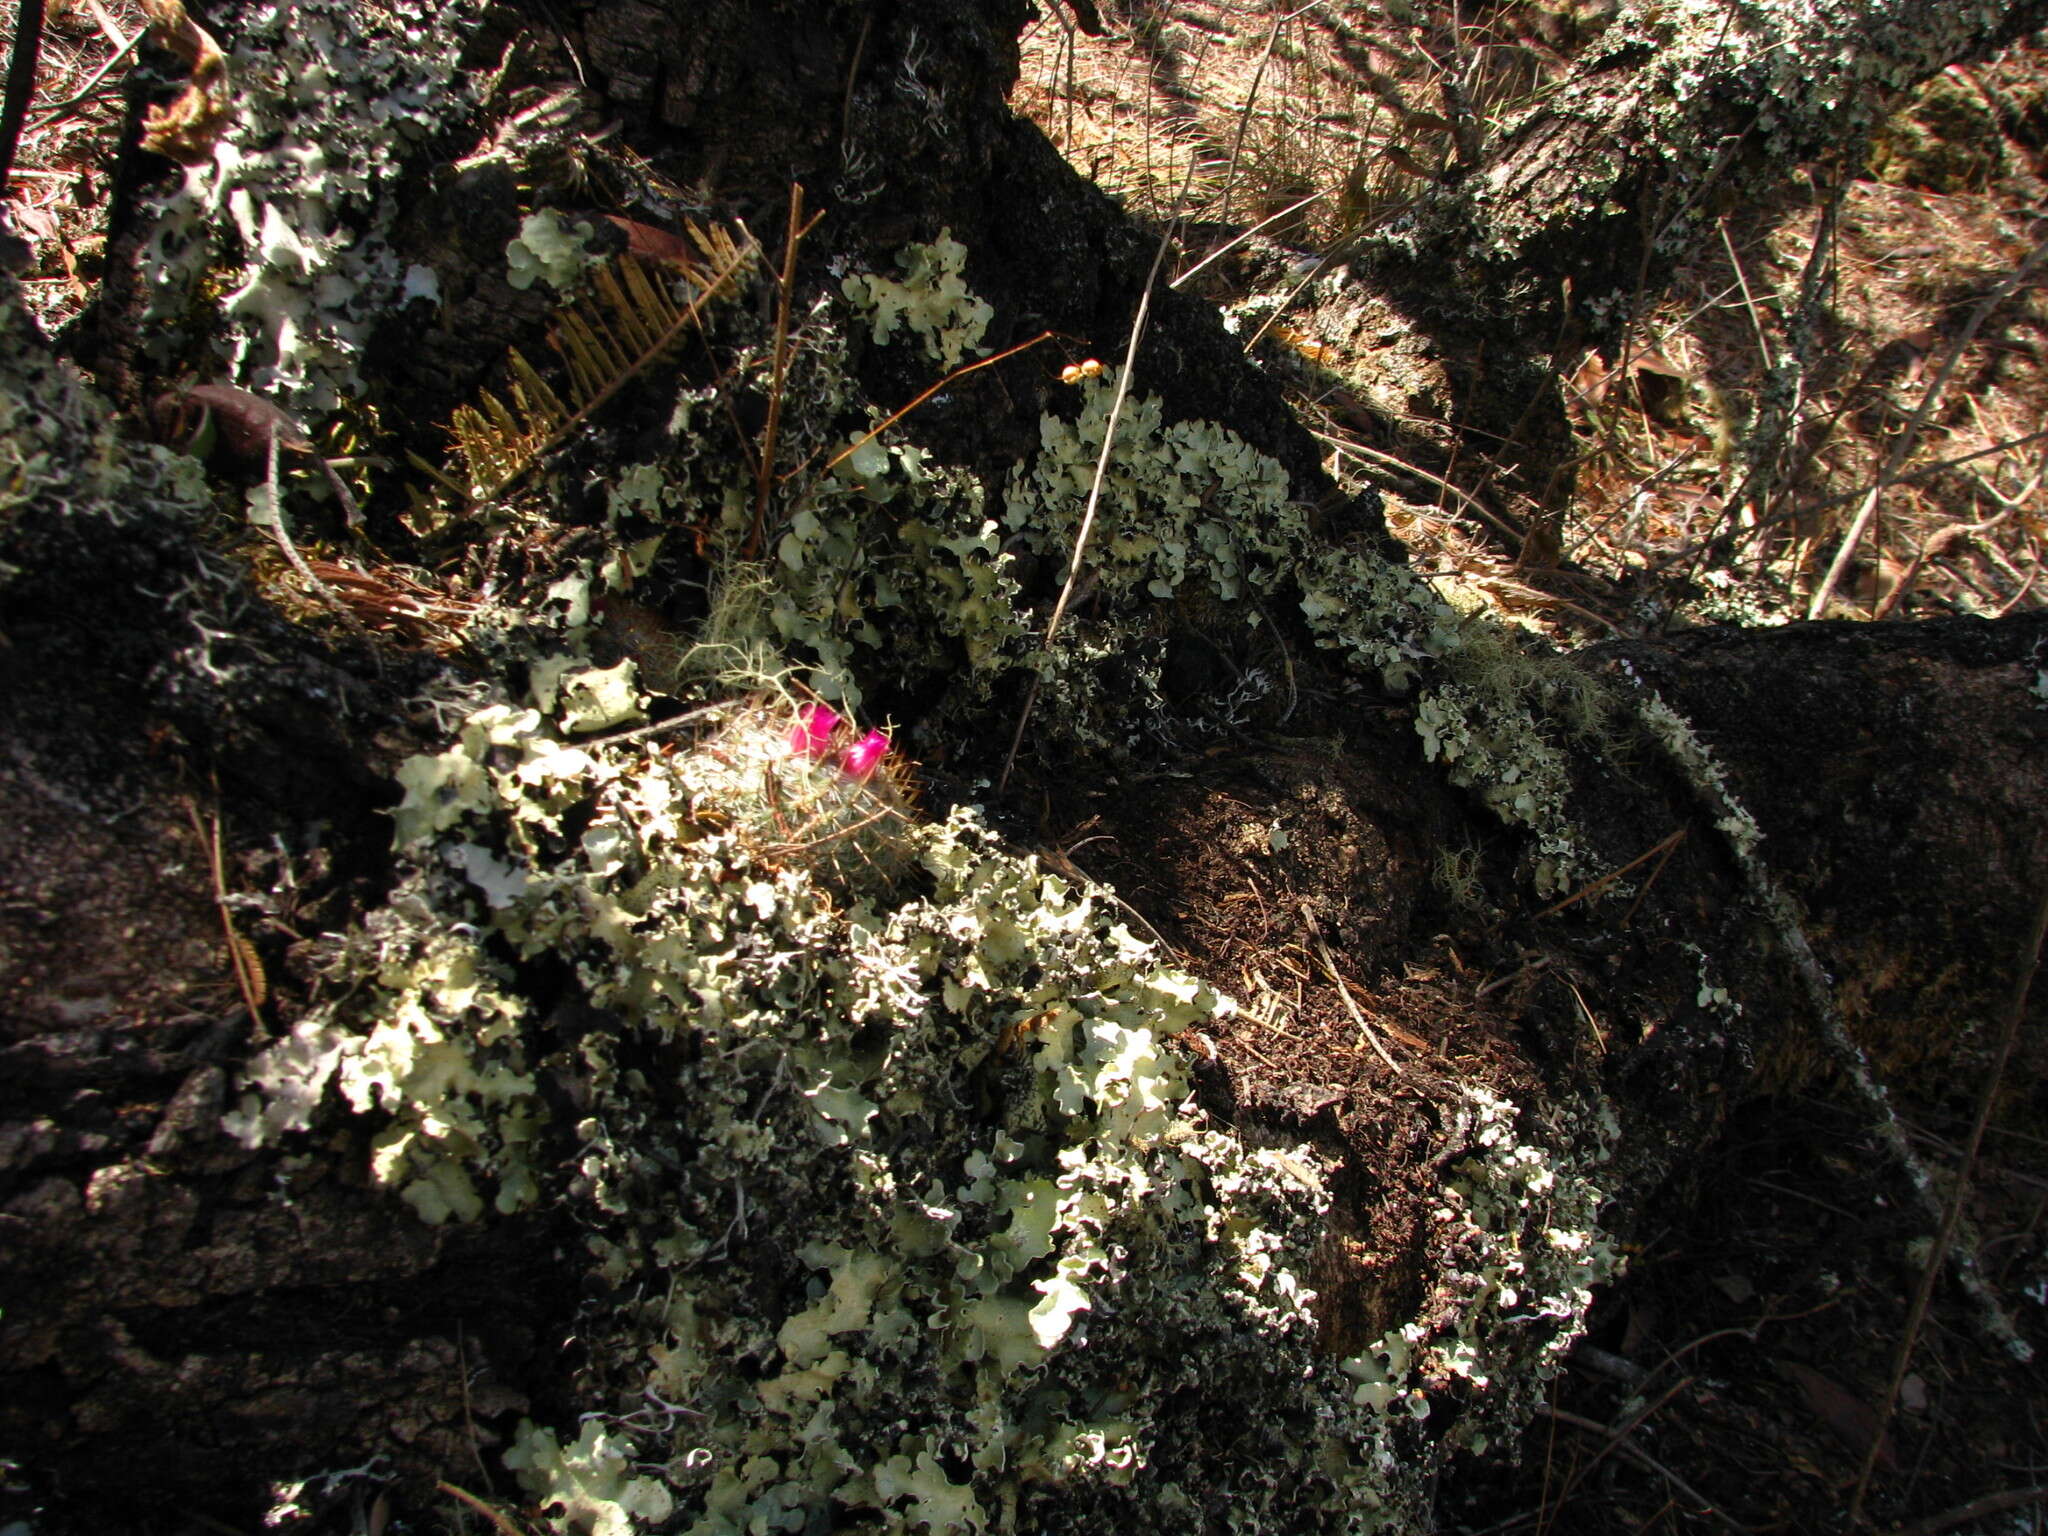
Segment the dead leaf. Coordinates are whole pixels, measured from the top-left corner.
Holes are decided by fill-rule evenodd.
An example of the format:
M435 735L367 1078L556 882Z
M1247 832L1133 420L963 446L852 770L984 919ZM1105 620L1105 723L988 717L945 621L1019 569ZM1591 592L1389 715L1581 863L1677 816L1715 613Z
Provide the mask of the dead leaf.
M1433 180L1436 172L1424 164L1399 145L1390 142L1381 146L1381 153L1384 159L1406 174L1421 180Z
M1685 379L1688 375L1685 369L1660 352L1654 350L1630 353L1630 364L1639 371L1666 376L1673 379Z
M646 261L687 266L697 265L696 247L682 236L636 221L615 215L606 215L607 219L627 235L627 250L634 256Z
M267 461L273 434L282 450L309 451L312 445L303 427L291 415L271 401L236 386L218 383L197 385L160 394L152 408L158 434L164 441L182 444L202 458L221 457L244 469L261 468Z
M214 147L229 123L231 99L226 59L216 41L187 14L181 0L141 0L155 41L186 64L191 74L184 91L165 108L149 107L143 122L142 143L146 149L186 165L202 164L211 159Z
M1868 1455L1874 1439L1878 1444L1878 1461L1889 1469L1897 1467L1889 1436L1884 1434L1878 1413L1868 1403L1817 1370L1798 1362L1780 1362L1779 1371L1798 1386L1809 1408L1844 1446L1860 1458Z

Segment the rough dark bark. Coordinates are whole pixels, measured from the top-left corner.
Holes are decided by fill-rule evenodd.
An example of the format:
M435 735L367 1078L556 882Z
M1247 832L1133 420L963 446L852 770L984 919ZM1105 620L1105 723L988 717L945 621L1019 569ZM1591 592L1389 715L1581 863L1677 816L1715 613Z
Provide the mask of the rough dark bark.
M483 664L318 638L203 545L218 523L96 520L49 501L11 515L3 552L15 566L0 675L0 822L12 828L0 922L10 972L0 1025L0 1453L27 1479L37 1532L182 1529L187 1514L252 1527L278 1485L385 1457L374 1476L323 1489L338 1523L385 1477L422 1520L436 1479L503 1491L496 1453L520 1415L567 1423L586 1404L608 1292L568 1206L431 1229L368 1181L368 1127L338 1114L288 1149L243 1150L216 1129L253 1031L224 971L199 819L223 818L233 886L271 892L262 957L287 1012L319 990L315 936L374 909L391 883L388 773L411 751L437 751ZM1279 627L1319 743L1284 740L1280 720L1111 796L1078 759L1026 765L1036 796L1005 808L1020 839L1060 844L1086 823L1110 841L1090 866L1187 953L1227 975L1238 958L1202 926L1236 901L1255 832L1274 896L1306 902L1345 958L1375 980L1374 1009L1430 1036L1400 1081L1373 1064L1331 993L1311 1039L1269 1071L1232 1043L1195 1070L1205 1102L1253 1141L1307 1140L1329 1155L1338 1199L1321 1259L1326 1349L1357 1351L1424 1296L1425 1203L1448 1156L1440 1117L1462 1069L1535 1108L1598 1087L1622 1116L1613 1231L1639 1231L1664 1178L1707 1144L1732 1102L1830 1070L1806 1000L1701 794L1642 737L1632 757L1580 748L1570 763L1593 868L1617 869L1680 828L1686 845L1630 912L1589 902L1546 916L1518 871L1523 845L1422 754L1413 698L1365 690L1284 611ZM2048 862L2048 711L2039 699L2048 621L1910 628L1825 626L1616 645L1588 662L1619 679L1624 663L1694 722L1765 831L1763 858L1799 900L1850 1025L1889 1066L1962 1074L1978 1046L1944 1031L1996 1012ZM947 228L971 250L970 281L998 312L997 347L1056 330L1082 355L1112 355L1142 286L1150 244L1001 105L1023 6L916 0L873 8L619 2L570 10L566 37L531 36L540 76L558 44L580 57L622 140L667 180L736 205L772 250L789 179L803 180L830 219L807 249L886 267L897 247ZM420 148L397 247L442 274L436 319L389 318L367 356L400 437L420 446L513 343L531 344L547 305L506 287L501 250L517 226L518 175L505 167L455 168L464 144ZM1200 303L1163 295L1138 370L1169 416L1217 420L1284 465L1330 542L1382 543L1376 507L1331 498L1311 441ZM979 374L915 419L917 439L948 462L990 469L1027 457L1057 386L1037 360ZM1437 851L1466 839L1479 846L1484 916L1452 912L1428 881ZM563 1039L593 1029L564 966L524 977ZM854 363L876 400L908 400L932 370L871 348ZM956 776L995 769L1014 697L971 720ZM82 595L117 588L178 594L105 623ZM1703 952L1748 1010L1737 1025L1704 1002ZM607 424L585 445L596 480L632 442ZM1160 611L1186 657L1200 651L1201 617ZM1482 992L1462 967L1515 981Z

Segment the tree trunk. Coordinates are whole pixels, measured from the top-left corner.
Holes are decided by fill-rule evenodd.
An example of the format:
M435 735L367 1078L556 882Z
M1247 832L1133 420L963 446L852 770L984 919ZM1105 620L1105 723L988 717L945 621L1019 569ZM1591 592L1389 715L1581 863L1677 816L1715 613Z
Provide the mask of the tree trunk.
M1798 167L1820 158L1859 164L1866 139L1899 96L1950 65L1979 59L2048 23L2048 9L2034 3L1964 9L1911 0L1686 13L1659 3L1628 3L1575 64L1570 79L1501 128L1470 168L1430 194L1410 236L1393 242L1429 263L1428 287L1442 293L1441 262L1457 263L1463 280L1452 292L1495 325L1523 310L1533 346L1555 335L1561 282L1568 281L1581 319L1653 292L1711 228L1716 209L1787 184Z
M1374 500L1339 497L1279 395L1200 302L1155 292L1088 549L1073 551L1152 245L1003 106L1022 5L600 2L544 20L464 5L417 33L361 6L221 7L236 96L131 220L132 308L99 316L95 355L130 366L158 424L213 402L209 470L111 412L0 293L0 523L6 992L0 1031L0 1494L40 1533L452 1512L438 1481L563 1530L1427 1530L1435 1478L1524 1425L1626 1242L1740 1101L1864 1064L1941 1079L1981 1062L2048 869L2043 620L1700 634L1558 660L1445 608L1394 557ZM585 408L565 359L572 316L628 319L574 282L656 228L686 245L641 267L686 323ZM234 454L251 407L189 389L200 369L401 464L369 483L360 533L287 453ZM1870 22L1870 50L1898 80L2015 27L2017 8L1965 35ZM517 406L469 434L521 463L446 460L447 421L488 392Z

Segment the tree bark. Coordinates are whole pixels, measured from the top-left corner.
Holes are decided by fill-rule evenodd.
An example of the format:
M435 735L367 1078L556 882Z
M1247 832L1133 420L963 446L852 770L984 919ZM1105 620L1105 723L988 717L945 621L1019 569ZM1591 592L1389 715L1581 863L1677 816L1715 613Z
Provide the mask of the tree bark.
M1411 235L1390 243L1431 263L1456 262L1465 279L1451 291L1495 324L1522 310L1535 347L1555 335L1561 284L1568 281L1581 320L1653 292L1711 227L1716 208L1784 187L1799 165L1836 158L1855 166L1869 133L1900 96L1948 66L1983 57L2048 23L2048 9L2030 3L1960 9L1908 0L1871 5L1762 6L1689 14L1659 3L1629 3L1576 62L1569 80L1501 129L1478 162L1427 195Z
M159 342L191 362L232 346L240 383L313 415L357 388L382 411L383 454L439 456L442 421L500 374L508 346L542 358L553 297L509 286L505 255L528 206L619 207L637 222L734 209L779 267L792 180L826 219L797 249L790 292L759 278L746 315L591 419L482 525L441 541L373 504L364 567L467 565L461 599L504 620L439 650L389 615L368 646L266 572L241 524L246 490L153 448L67 373L6 292L0 394L24 451L0 500L2 823L12 828L0 928L10 973L0 1021L0 1451L35 1532L176 1528L188 1517L244 1527L287 1505L322 1519L427 1517L442 1481L518 1506L502 1455L524 1417L574 1436L580 1415L668 1426L639 1453L676 1479L713 1400L649 1407L645 1318L674 1300L602 1262L662 1216L617 1195L663 1177L654 1153L595 1195L596 1125L664 1072L707 1073L701 1057L621 1022L592 951L486 945L546 1084L540 1200L506 1214L426 1225L375 1176L391 1101L351 1114L331 1092L304 1128L255 1149L222 1134L258 1052L347 1001L337 939L401 917L452 864L391 846L401 763L455 750L457 725L487 703L524 704L543 640L567 643L556 589L625 547L615 489L629 466L760 452L768 365L803 331L792 369L843 345L850 384L788 440L820 453L942 380L896 438L960 477L902 512L906 541L981 485L989 508L1074 417L1061 361L1115 361L1146 281L1152 245L1002 105L1024 6L913 0L875 7L589 0L546 22L455 8L420 40L350 6L310 6L344 87L372 78L391 140L329 151L359 182L308 191L285 153L254 203L168 204L157 225L205 256L193 268L135 250L173 294ZM1389 641L1312 610L1328 569L1399 583L1375 500L1336 496L1311 440L1203 304L1158 292L1134 377L1165 423L1215 422L1283 471L1306 530L1250 618L1223 601L1104 585L1081 595L1083 633L1114 653L1082 694L1166 722L1226 719L1234 686L1264 668L1247 726L1106 748L1056 719L1022 755L1021 793L991 791L1026 699L1027 662L976 693L971 658L912 672L909 647L857 652L868 697L931 720L927 820L977 796L1016 844L1113 882L1128 914L1202 981L1233 990L1297 952L1314 971L1291 1031L1216 1012L1192 1029L1185 1070L1209 1119L1248 1148L1311 1148L1332 1197L1313 1255L1318 1361L1361 1360L1391 1328L1448 1328L1485 1287L1432 1213L1481 1150L1474 1084L1562 1168L1596 1135L1556 1128L1586 1103L1612 1104L1603 1232L1625 1239L1738 1101L1840 1069L1827 1010L1892 1071L1962 1074L2005 995L2048 863L2048 620L1722 632L1612 645L1575 664L1621 701L1603 728L1567 733L1568 668L1526 674L1498 636L1482 674L1411 603ZM1089 1416L1156 1426L1134 1475L1012 1480L957 1448L899 1455L902 1493L867 1467L784 1528L969 1529L941 1501L970 1485L1013 1519L1232 1530L1246 1455L1289 1485L1334 1474L1286 1460L1313 1424L1252 1424L1226 1386L1131 1404L1108 1360ZM1604 125L1664 123L1621 48L1459 196L1483 256L1578 272L1615 196L1657 201L1653 156L1557 176L1554 149ZM972 374L803 319L856 272L884 275L943 230L967 248L966 282L992 309L984 350L1056 339ZM690 1287L783 1287L788 1320L825 1305L821 1269L791 1235L846 1190L790 1184L687 1273ZM690 503L675 507L660 607L583 637L592 666L653 656L703 620L702 590L737 563L742 538ZM1504 1379L1416 1378L1438 1433L1523 1419L1585 1312L1583 1296L1500 1348ZM1534 893L1546 826L1497 814L1527 779L1473 768L1512 714L1549 746L1581 840L1570 888ZM1914 31L1907 5L1865 12L1864 55L1896 84L2016 30L2030 9ZM948 1093L983 1115L1053 1009L1022 1009ZM1406 1428L1393 1513L1420 1530L1447 1449ZM333 253L368 247L337 322L294 285ZM1691 97L1699 143L1749 131L1730 72ZM1044 554L1011 595L1033 624L1051 609L1061 562ZM893 1104L877 1157L920 1156L925 1111ZM1786 145L1828 135L1825 81L1789 105ZM1833 983L1820 999L1790 956L1789 912ZM505 129L539 91L572 103L551 128ZM447 101L427 105L407 55L445 57ZM1456 695L1476 711L1462 758L1433 708ZM1688 721L1705 759L1653 725L1651 689ZM252 5L215 16L229 51L268 25ZM663 1353L720 1345L708 1299L701 1333L658 1334ZM788 1009L791 1043L830 1026L815 998ZM730 1369L750 1392L777 1371L767 1344ZM1588 881L1632 866L1635 895L1590 899ZM711 428L670 423L682 398L716 402ZM1431 872L1468 849L1458 901ZM1518 188L1557 216L1510 223ZM140 593L109 623L91 597ZM504 65L467 105L458 83ZM1654 874L1636 860L1684 833ZM654 1098L686 1126L711 1112Z

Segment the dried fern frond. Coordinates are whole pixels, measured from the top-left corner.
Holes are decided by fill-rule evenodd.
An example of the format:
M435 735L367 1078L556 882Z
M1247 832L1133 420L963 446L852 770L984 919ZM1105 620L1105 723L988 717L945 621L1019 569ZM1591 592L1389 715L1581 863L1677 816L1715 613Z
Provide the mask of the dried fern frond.
M737 295L744 270L754 262L755 246L738 241L723 227L685 224L691 242L705 257L701 264L672 246L657 275L643 259L626 252L594 269L589 289L559 311L548 340L567 372L567 403L516 348L508 354L509 401L487 391L452 414L448 429L453 441L450 467L442 470L413 454L411 462L464 508L500 497L631 380L665 356L699 320L711 301ZM415 513L436 522L450 510L431 496L416 496ZM687 300L672 297L666 275L681 277Z

